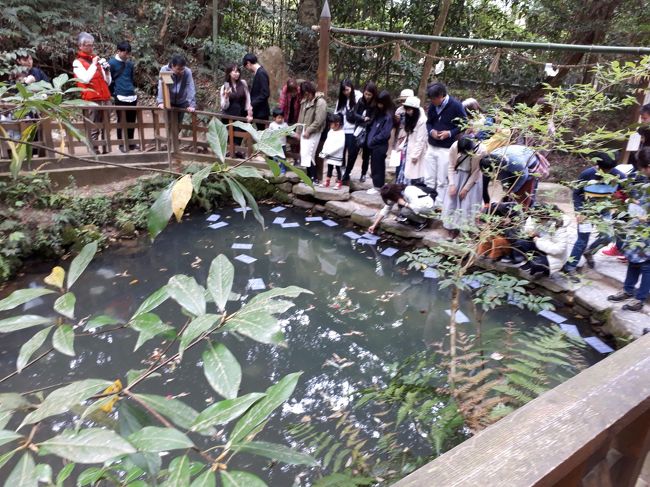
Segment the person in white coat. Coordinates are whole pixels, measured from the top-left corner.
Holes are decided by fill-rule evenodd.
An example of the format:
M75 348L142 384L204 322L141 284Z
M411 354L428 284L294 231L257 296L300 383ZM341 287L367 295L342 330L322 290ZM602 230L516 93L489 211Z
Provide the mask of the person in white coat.
M426 114L421 105L419 98L412 96L408 96L403 104L404 114L404 122L400 129L395 150L399 151L403 166L403 182L401 176L401 172L398 182L406 184L413 184L424 180L425 174L424 159L427 149L427 141Z
M344 153L346 141L346 135L343 129L343 115L339 113L331 113L326 117L329 124L329 130L321 151L320 156L327 165L327 176L324 183L320 185L325 188L330 187L333 170L336 169L337 173L337 181L336 186L332 189L339 190L342 186L342 173L341 168L344 162Z
M538 215L530 216L526 221L523 231L527 238L514 241L513 250L527 255L528 260L520 269L529 272L531 276L538 274L548 276L561 270L568 259L569 251L569 227L570 221L566 216L561 214L557 206L553 205L538 211Z
M419 188L415 186L407 186L400 184L385 184L381 189L380 194L385 205L376 216L374 222L368 229L369 233L374 233L380 222L388 215L396 203L400 208L399 216L395 220L401 223L411 222L415 224L418 231L424 229L435 215L434 201L430 195Z

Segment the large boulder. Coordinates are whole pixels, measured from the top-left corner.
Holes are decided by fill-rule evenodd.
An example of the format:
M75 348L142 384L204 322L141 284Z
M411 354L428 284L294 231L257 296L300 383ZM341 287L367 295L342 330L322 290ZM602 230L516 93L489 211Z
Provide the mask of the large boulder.
M325 209L329 212L342 217L348 217L354 213L360 206L350 201L333 201L328 201L325 205Z

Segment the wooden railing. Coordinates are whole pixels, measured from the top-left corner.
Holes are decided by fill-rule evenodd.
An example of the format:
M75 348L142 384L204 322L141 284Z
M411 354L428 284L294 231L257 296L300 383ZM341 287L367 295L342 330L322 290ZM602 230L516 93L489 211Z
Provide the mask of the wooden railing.
M32 162L23 169L29 170L41 167L45 170L82 167L88 166L73 157L96 160L104 159L127 164L170 163L172 158L206 160L215 160L207 142L207 125L211 119L217 117L226 124L236 120L246 121L246 118L229 116L218 113L203 111L188 112L184 110L141 106L133 107L98 106L87 109L79 109L72 125L85 136L87 140L76 140L70 131L48 119L38 119L30 118L0 122L7 133L21 133L28 125L38 123L39 127L36 144L45 147L34 149ZM228 153L231 158L240 152L247 157L251 155L253 148L252 137L246 132L229 125ZM0 140L0 174L7 172L11 156L9 143ZM126 123L126 117L116 117L118 111L132 110L136 113L135 123ZM101 113L99 122L95 124L88 118L90 109ZM176 114L180 111L185 112L183 121L179 126ZM268 125L270 121L252 120L256 124ZM99 136L95 140L90 136L95 131L100 131ZM128 139L128 130L134 130L134 138ZM121 137L116 136L119 128L121 132Z
M650 447L650 335L646 335L529 403L465 442L396 483L395 487L516 487L547 486L578 487L632 487L646 484L650 479L646 478L637 484ZM650 464L646 464L646 473L650 470Z

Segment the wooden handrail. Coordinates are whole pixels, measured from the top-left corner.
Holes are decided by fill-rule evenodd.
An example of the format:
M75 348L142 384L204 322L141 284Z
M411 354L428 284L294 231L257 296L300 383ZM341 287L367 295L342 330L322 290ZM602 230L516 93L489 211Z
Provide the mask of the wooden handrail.
M520 487L543 486L582 487L634 487L650 447L650 335L646 335L520 408L478 434L394 484L395 487Z

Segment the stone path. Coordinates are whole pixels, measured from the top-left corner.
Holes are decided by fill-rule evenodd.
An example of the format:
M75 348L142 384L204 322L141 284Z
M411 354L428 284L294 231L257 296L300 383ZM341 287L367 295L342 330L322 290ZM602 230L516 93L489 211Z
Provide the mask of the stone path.
M577 313L590 319L593 324L606 323L610 332L617 335L639 337L650 327L650 305L646 304L643 312L621 311L622 304L615 304L606 300L607 296L621 290L627 266L614 258L598 254L595 258L595 269L589 269L585 266L581 270L581 283L575 284L558 274L535 280L536 284L550 292L555 299L572 308ZM315 212L323 212L350 220L364 229L371 225L378 210L384 205L378 194L370 195L365 192L372 186L369 180L363 183L358 181L359 167L358 163L352 174L351 186L335 190L331 188L310 187L301 182L295 174L291 173L276 178L266 171L266 177L280 189L287 193L293 205ZM440 221L435 221L426 230L418 232L413 227L396 222L391 216L383 220L380 226L381 231L404 239L415 240L415 246L431 246L444 245L448 240ZM538 192L538 200L556 204L575 222L570 189L554 183L541 183ZM480 264L487 268L527 277L513 265L485 261ZM494 200L499 200L501 191L497 184L489 190ZM572 230L574 236L576 231L574 222Z

